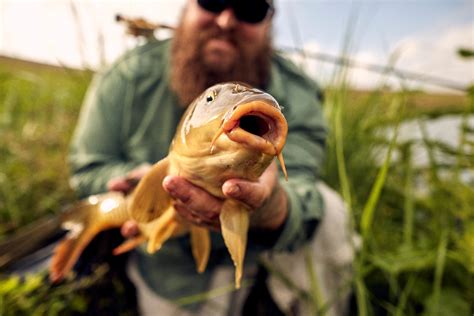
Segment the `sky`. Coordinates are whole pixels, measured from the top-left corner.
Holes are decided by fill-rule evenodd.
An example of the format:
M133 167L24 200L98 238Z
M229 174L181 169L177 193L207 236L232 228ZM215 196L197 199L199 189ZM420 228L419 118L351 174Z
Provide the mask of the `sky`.
M460 60L456 54L456 49L460 47L474 48L474 1L469 0L276 0L276 13L274 27L274 42L276 47L299 47L311 52L339 55L346 51L353 59L366 63L387 65L391 59L398 68L451 80L463 86L474 83L474 61ZM115 14L120 13L134 17L144 17L151 21L175 25L185 0L0 0L0 54L67 66L98 69L101 64L109 64L125 51L137 45L137 41L126 36L123 27L114 21ZM329 84L334 77L334 66L329 63L303 57L293 53L291 57L322 85ZM361 88L371 88L387 81L380 76L355 67L349 74L352 85ZM418 83L408 82L412 86L432 90L440 89L435 86L422 86ZM391 79L386 84L397 86L400 80ZM157 37L170 36L165 32L158 32Z

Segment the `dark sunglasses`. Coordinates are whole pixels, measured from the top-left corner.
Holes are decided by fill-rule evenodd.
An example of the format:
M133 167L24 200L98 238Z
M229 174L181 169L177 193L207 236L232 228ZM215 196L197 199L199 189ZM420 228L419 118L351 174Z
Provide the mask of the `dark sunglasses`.
M273 12L274 10L273 6L265 0L197 0L200 7L210 12L215 13L220 13L226 9L226 8L231 7L233 10L235 17L240 21L253 24L260 23L266 18L268 14Z

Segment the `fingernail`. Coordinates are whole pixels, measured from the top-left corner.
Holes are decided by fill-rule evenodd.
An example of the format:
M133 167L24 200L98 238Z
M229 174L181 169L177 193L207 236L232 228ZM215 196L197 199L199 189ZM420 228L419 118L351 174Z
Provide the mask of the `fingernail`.
M173 181L172 177L167 176L167 177L164 178L162 185L167 189L171 191L176 189L176 186L175 181Z
M226 183L224 189L225 193L232 196L237 196L240 192L240 187L236 184L234 184Z

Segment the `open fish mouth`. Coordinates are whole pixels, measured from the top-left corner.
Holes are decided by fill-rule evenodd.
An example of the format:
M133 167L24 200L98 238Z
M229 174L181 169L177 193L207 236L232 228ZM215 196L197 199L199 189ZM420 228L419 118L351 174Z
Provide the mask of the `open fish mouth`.
M212 141L213 146L218 137L225 133L229 139L252 149L271 155L278 155L283 148L286 139L288 127L285 119L280 110L272 105L262 101L253 101L248 103L242 104L235 108L223 121L220 128Z
M264 101L258 100L239 105L228 115L224 118L220 128L214 137L211 143L211 151L216 141L222 134L226 134L229 139L255 151L278 157L283 167L284 165L281 152L285 143L288 130L287 122L279 108Z

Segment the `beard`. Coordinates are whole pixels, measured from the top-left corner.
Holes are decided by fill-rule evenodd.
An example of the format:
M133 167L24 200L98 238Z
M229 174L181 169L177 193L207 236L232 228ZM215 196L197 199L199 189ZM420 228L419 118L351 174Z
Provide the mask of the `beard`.
M187 106L208 87L218 83L230 81L239 81L260 88L265 88L269 78L271 56L272 48L269 34L262 43L246 43L233 31L223 31L216 26L200 31L186 30L182 22L175 31L172 45L171 58L170 87L176 94L182 106ZM207 62L204 53L205 44L211 39L225 39L236 48L236 52L230 62L225 65Z

